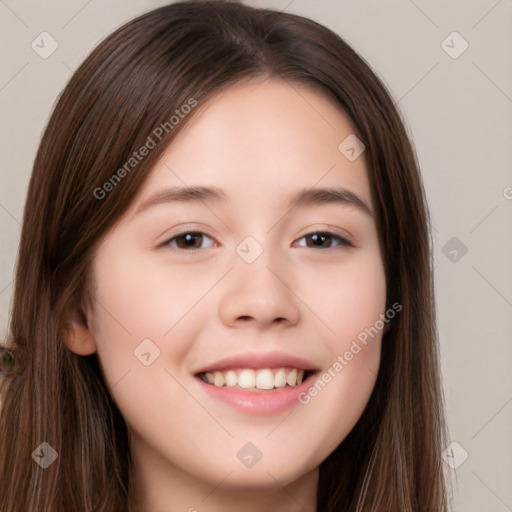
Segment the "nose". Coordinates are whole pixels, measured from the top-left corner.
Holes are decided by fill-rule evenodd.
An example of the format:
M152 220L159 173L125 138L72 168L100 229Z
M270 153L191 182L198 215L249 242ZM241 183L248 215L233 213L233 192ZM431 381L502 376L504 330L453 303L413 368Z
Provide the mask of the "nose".
M285 273L270 256L269 251L264 251L257 260L249 264L242 260L237 261L233 270L230 274L219 305L219 314L223 323L230 327L240 328L249 325L254 325L261 329L273 328L278 326L289 327L297 324L300 316L299 300L293 289L293 276L289 269Z

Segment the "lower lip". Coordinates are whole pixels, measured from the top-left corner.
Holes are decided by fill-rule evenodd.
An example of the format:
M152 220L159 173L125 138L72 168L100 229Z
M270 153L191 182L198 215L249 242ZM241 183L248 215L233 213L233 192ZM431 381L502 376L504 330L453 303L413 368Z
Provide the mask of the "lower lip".
M314 373L300 384L292 387L287 386L269 391L249 391L231 387L220 387L204 382L200 377L196 377L199 383L206 393L213 398L228 404L245 413L260 415L270 415L279 413L300 404L299 399L299 395L307 390L310 386L310 379L314 378Z

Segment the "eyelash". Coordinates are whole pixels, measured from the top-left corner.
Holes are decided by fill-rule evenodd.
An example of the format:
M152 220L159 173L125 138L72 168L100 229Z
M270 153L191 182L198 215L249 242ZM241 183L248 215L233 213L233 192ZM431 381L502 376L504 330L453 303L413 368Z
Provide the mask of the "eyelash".
M329 231L313 231L302 236L298 240L315 235L326 236L338 241L338 244L334 246L325 248L319 247L316 249L331 250L341 246L350 247L355 247L355 245L345 237ZM193 235L194 237L205 236L213 240L214 239L202 231L189 231L191 230L174 235L173 237L162 243L162 247L170 247L173 249L188 252L194 252L202 250L198 248L192 249L182 249L175 247L171 247L171 242L186 235ZM315 249L313 246L309 248Z

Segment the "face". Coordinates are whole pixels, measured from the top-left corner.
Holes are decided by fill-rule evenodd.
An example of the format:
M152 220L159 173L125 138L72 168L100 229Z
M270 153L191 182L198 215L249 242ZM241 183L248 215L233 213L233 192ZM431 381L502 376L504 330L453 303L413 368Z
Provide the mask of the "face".
M178 482L184 490L187 481L211 489L223 482L217 493L268 489L315 477L320 463L336 448L357 422L372 392L379 366L386 285L364 153L354 159L358 149L353 142L354 129L348 118L329 99L308 89L278 81L257 81L234 86L217 97L189 123L163 155L128 211L97 248L93 268L95 280L94 307L86 313L92 341L112 395L129 426L135 473L144 488Z

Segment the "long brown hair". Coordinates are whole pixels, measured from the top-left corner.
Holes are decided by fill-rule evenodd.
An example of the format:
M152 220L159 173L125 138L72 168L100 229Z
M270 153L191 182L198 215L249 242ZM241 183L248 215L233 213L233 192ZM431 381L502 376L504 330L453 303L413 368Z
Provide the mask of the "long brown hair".
M448 504L447 480L440 455L448 439L440 375L428 214L416 157L392 98L367 63L335 33L304 17L222 1L182 1L151 11L126 24L102 41L74 74L60 96L46 128L35 161L26 200L16 274L8 344L16 358L16 370L6 374L1 382L0 447L0 511L5 512L126 512L130 488L130 458L127 427L105 384L96 354L80 357L66 348L63 342L73 317L86 299L94 248L127 209L168 144L213 95L242 80L269 77L314 88L324 93L349 116L363 141L385 266L388 306L397 302L403 307L383 337L380 370L373 393L358 423L334 452L321 464L317 505L318 512L447 512ZM132 168L125 167L134 152L143 147L158 126L165 126L154 148ZM45 470L32 454L45 441L58 453L58 458ZM193 97L198 106L174 126L164 124Z

